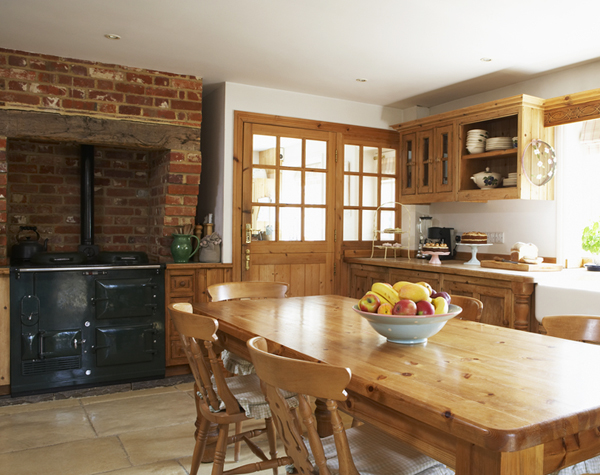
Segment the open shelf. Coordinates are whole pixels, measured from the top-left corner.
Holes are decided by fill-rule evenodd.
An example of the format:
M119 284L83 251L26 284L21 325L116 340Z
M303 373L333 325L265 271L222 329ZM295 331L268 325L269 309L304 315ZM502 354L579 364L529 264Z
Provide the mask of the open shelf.
M517 148L510 148L510 149L490 151L476 154L465 154L460 157L464 160L479 159L500 159L515 156L517 156Z

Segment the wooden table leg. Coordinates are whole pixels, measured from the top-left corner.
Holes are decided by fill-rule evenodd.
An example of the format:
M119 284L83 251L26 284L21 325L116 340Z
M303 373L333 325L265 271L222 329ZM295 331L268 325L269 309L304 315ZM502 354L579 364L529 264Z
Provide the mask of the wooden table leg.
M460 440L457 444L455 475L462 475L543 475L544 449L543 445L536 446L516 452L498 452L490 451Z
M317 430L318 434L321 438L329 436L333 434L333 431L331 423L331 414L327 408L326 403L320 399L316 399L315 402L316 407L315 410L315 416L317 423Z

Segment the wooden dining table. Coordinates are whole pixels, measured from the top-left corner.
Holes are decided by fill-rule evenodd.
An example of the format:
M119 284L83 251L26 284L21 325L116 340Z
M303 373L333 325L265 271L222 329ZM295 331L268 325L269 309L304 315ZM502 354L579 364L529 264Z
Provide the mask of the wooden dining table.
M452 319L424 344L410 345L391 343L374 331L365 319L351 309L358 300L339 296L327 295L293 298L233 301L193 304L194 312L215 317L219 323L219 337L224 347L241 356L249 357L245 344L250 337L263 336L280 355L350 368L352 374L347 399L340 407L355 418L373 424L454 469L457 475L542 475L600 454L600 346L582 343L501 327Z

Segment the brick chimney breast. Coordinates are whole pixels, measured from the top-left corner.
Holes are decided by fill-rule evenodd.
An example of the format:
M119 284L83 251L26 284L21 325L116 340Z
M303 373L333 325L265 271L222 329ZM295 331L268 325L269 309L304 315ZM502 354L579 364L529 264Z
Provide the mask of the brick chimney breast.
M171 258L169 249L172 232L176 227L194 223L201 166L200 143L202 78L197 77L5 49L0 49L0 265L8 264L8 252L21 225L36 225L43 238L49 238L49 251L75 251L79 243L80 216L79 211L79 145L85 143L95 145L95 239L103 250L146 251L153 261L167 261Z

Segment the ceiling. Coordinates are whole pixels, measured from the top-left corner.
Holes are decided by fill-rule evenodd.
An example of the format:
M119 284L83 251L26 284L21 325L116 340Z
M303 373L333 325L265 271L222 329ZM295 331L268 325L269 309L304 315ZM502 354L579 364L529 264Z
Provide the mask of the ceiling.
M592 22L586 27L580 19L600 17L600 2L593 0L504 0L500 2L483 2L477 0L80 0L0 0L0 47L38 53L200 76L204 78L205 94L224 81L401 108L416 106L430 107L539 76L554 70L600 59L600 42ZM120 40L105 39L104 34L119 34Z

